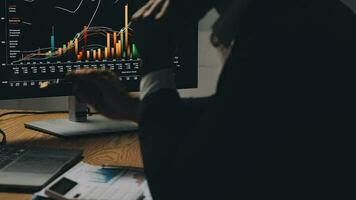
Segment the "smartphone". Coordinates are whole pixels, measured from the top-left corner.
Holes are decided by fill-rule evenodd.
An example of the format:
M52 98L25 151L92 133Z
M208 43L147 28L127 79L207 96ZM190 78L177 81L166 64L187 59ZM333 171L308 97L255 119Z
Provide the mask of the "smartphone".
M57 200L76 200L80 199L80 194L71 195L71 196L68 195L70 191L78 185L78 183L69 179L65 178L61 178L61 179L57 181L57 182L47 189L46 188L45 194L52 198L56 199Z

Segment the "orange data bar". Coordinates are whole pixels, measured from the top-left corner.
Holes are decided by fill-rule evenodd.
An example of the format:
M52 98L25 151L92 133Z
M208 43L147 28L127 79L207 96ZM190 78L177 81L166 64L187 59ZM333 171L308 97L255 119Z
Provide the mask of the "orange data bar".
M90 51L87 51L86 54L86 59L89 60L90 60Z
M78 40L79 39L75 39L74 45L75 49L75 54L78 54L79 49Z
M127 58L131 58L131 49L129 45L127 48L127 52L126 56Z
M122 46L124 43L123 44L124 40L124 33L122 30L120 33L120 38ZM122 50L123 52L123 49Z
M84 34L84 41L85 47L87 45L88 33L88 27L86 26L85 25L83 30Z
M109 54L109 49L107 48L105 48L105 52L104 53L106 61L107 60L109 56L108 52Z
M115 56L115 48L113 48L115 47L111 48L111 55L113 59Z
M92 50L93 60L97 60L97 55L96 50Z
M117 41L117 32L114 32L113 35L113 47L116 47Z
M128 26L129 14L129 10L128 5L125 5L125 48L128 48L129 44L129 30Z
M97 50L98 56L98 60L102 60L102 54L101 49L99 49Z
M79 52L79 54L77 56L77 60L79 61L83 59L83 52Z
M109 51L110 51L111 48L110 41L111 36L110 33L107 33L107 45L106 49ZM106 60L109 55L110 52L109 52L105 52L109 54L108 55L104 57L106 57Z
M120 58L121 56L121 47L122 49L121 44L122 46L121 41L117 41L119 42L116 44L116 54L117 58Z
M59 48L58 51L58 55L61 56L62 54L62 48Z

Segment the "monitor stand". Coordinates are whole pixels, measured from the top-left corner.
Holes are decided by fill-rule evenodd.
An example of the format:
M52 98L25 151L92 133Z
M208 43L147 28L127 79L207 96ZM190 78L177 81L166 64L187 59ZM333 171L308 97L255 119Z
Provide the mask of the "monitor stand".
M67 137L84 136L100 134L113 133L132 132L138 130L138 124L134 122L128 121L117 121L111 120L100 115L88 116L87 105L78 102L75 97L69 97L69 119L56 119L41 121L30 122L25 124L26 128L46 133L52 135L60 137Z

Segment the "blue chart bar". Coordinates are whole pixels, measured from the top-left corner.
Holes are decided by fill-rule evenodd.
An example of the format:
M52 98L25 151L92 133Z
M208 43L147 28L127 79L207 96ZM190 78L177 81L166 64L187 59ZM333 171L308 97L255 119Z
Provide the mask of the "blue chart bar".
M51 37L51 52L54 53L55 53L55 39L53 35Z
M52 54L55 54L55 40L54 31L54 27L52 27L51 43L51 50Z

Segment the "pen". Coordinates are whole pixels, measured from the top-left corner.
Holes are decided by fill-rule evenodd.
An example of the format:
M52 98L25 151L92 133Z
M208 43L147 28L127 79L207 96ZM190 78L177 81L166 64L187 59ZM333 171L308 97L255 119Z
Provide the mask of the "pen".
M143 168L135 167L123 166L107 165L103 165L100 167L104 168L109 169L113 168L111 169L125 169L137 171L142 172L144 171Z

